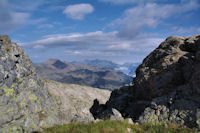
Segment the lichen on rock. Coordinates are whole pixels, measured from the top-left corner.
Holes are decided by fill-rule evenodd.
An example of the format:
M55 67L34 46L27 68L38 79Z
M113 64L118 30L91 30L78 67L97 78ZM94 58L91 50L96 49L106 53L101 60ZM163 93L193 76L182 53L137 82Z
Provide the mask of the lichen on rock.
M34 67L31 61L28 56L23 50L22 48L11 42L8 36L2 35L4 36L0 36L0 132L6 133L9 132L28 132L37 131L44 127L52 126L54 124L58 123L56 106L50 97L46 89L42 80L38 77ZM46 117L42 119L40 117L42 112Z

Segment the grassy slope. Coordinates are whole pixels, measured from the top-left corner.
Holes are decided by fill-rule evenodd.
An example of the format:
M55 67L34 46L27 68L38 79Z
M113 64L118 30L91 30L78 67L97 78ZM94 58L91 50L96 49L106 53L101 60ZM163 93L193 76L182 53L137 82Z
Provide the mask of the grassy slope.
M100 122L87 124L74 123L63 125L58 125L44 130L44 133L197 133L197 130L193 129L185 128L181 127L177 127L176 125L169 124L167 128L163 125L156 125L146 124L142 125L128 124L127 122L123 121L118 122L116 121L98 121ZM129 127L129 132L128 130ZM131 132L130 130L131 128Z

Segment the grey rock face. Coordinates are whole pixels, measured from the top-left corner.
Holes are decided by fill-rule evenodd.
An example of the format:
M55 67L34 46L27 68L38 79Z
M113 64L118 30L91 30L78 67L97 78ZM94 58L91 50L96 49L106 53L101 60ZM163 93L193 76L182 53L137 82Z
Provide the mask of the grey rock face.
M8 36L0 36L0 132L30 132L34 131L39 130L43 127L47 127L52 125L58 122L56 117L57 113L54 102L51 99L43 83L37 75L34 68L32 63L27 55L22 48L11 42Z
M100 102L105 104L105 103L109 98L111 92L107 90L103 90L86 86L82 86L73 84L63 84L58 82L47 80L46 79L46 83L48 91L51 96L54 100L58 106L59 116L59 121L63 123L77 122L86 123L93 121L95 120L89 110L90 108L93 104L94 99L98 98Z
M137 68L136 72L136 76L133 81L133 85L127 87L123 87L118 90L113 91L109 100L106 105L96 106L96 111L100 108L104 107L97 116L101 117L104 112L112 108L116 108L125 117L130 117L142 123L146 122L159 123L169 123L167 122L183 125L190 127L199 127L200 91L200 55L200 35L196 35L192 37L169 37L162 43L151 53L144 59L142 64Z
M11 42L8 36L0 36L0 133L21 132L30 132L39 131L43 128L52 126L56 124L60 124L72 122L77 122L87 123L95 120L89 110L92 105L95 98L99 99L101 103L105 103L110 95L110 91L84 86L75 85L71 84L64 84L52 81L46 80L41 80L37 74L35 69L27 54L23 50L22 48ZM59 62L55 63L60 66ZM62 66L61 69L66 66Z

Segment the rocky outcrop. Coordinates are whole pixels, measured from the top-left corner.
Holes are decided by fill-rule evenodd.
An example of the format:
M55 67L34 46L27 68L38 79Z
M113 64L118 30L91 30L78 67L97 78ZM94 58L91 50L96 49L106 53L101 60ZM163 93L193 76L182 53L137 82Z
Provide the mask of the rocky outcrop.
M92 110L93 115L98 118L102 118L109 117L109 114L105 113L113 108L117 109L121 113L123 117L130 117L136 121L140 123L150 122L153 123L172 123L176 124L185 125L189 127L200 127L200 69L200 35L196 35L192 37L170 37L160 44L158 48L157 48L144 59L142 64L137 68L136 72L136 76L133 81L133 85L123 87L118 90L113 91L110 98L105 105L93 105Z
M95 120L89 110L93 104L93 102L96 98L99 99L100 103L103 104L108 100L111 92L107 90L103 90L86 86L82 86L73 84L65 84L53 81L47 80L46 79L46 83L48 91L51 96L54 100L58 106L59 115L58 117L60 122L63 123L77 122L86 123L93 121Z
M8 36L0 36L0 133L20 132L32 132L39 131L43 128L52 126L56 124L61 124L71 122L81 122L85 123L90 122L94 120L92 115L89 110L93 103L94 99L98 98L102 102L100 103L105 103L108 99L110 95L110 91L89 87L70 84L64 84L53 81L45 80L41 80L37 74L36 70L33 65L27 54L24 52L22 48L11 42ZM64 69L65 65L60 62L56 62L56 66L61 66L61 69Z
M23 50L22 48L11 42L8 36L0 36L0 132L4 133L15 132L30 132L34 131L39 130L44 127L52 126L53 124L58 123L56 106L50 97L46 88L44 84L41 80L37 75L34 67L27 54Z

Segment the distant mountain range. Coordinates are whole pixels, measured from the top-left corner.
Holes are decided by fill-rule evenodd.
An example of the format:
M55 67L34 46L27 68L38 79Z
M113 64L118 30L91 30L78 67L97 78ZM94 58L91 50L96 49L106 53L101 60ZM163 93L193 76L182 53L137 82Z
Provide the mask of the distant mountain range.
M82 65L90 66L95 67L102 69L105 69L118 70L130 76L135 77L135 71L137 67L138 67L140 63L131 63L117 64L111 61L103 60L96 59L94 60L87 60L79 62L73 61L75 62L71 62L71 64Z
M114 69L118 67L118 64L114 63L110 61L104 60L94 59L96 60L86 60L78 62L72 62L72 64L80 64L90 66L96 67L102 69Z
M56 59L51 59L36 65L37 70L41 77L52 80L65 83L69 83L90 86L98 88L112 90L118 88L123 85L128 84L132 81L132 77L128 75L127 75L122 72L118 70L116 70L120 68L118 64L113 63L109 61L99 60L88 60L84 62L69 62L71 63L61 61Z

